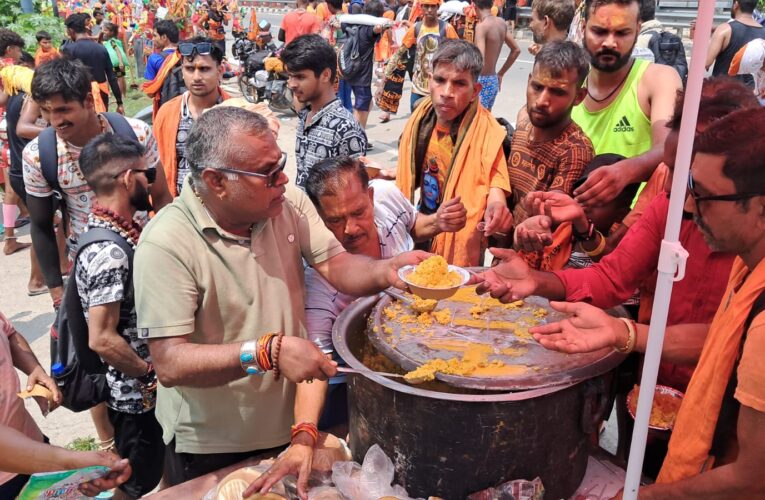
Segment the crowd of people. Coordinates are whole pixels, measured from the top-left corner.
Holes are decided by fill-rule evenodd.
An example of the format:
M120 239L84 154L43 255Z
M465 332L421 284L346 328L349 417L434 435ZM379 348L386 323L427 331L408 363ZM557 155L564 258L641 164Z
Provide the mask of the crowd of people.
M298 2L279 27L279 59L298 108L295 182L285 174L288 153L278 147L279 120L264 105L231 98L221 86L226 67L225 25L243 18L235 4L188 5L180 0L166 5L145 1L137 17L128 2L64 9L68 41L58 49L47 32L37 33L39 48L30 56L20 35L0 27L0 106L4 106L8 147L3 204L4 252L30 251L29 295L49 293L57 318L50 335L81 334L86 348L104 363L100 391L90 410L103 451L75 452L51 446L16 395L21 385L13 366L28 374L27 390L41 384L50 394L41 407L50 411L67 400L67 382L44 368L9 320L0 312L0 365L3 371L0 441L7 452L0 459L0 498L15 498L31 473L96 465L112 467L109 475L81 486L86 495L114 487L116 498L138 498L159 487L171 487L256 456L280 454L272 467L246 493L267 491L286 474L297 475L299 496L306 497L314 451L323 432L347 433L347 393L330 333L337 317L354 299L403 285L396 271L436 253L458 267L493 266L471 279L479 291L507 303L532 295L546 296L568 319L531 329L536 340L546 348L574 354L610 347L626 354L645 352L683 109L687 61L680 38L656 21L654 0L533 0L530 25L534 62L526 83L526 102L511 124L491 113L504 78L521 51L514 38L515 4L478 0L446 21L438 17L440 0ZM758 360L765 349L765 142L760 139L765 126L765 30L753 17L756 0L732 0L731 21L715 28L706 65L716 75L704 81L679 241L689 253L683 280L674 285L658 382L686 393L669 441L653 441L645 470L657 483L640 489L640 498L757 497L765 495L761 472L765 446L765 374ZM368 161L367 119L374 104L385 121L398 112L407 74L410 82L409 115L399 140L397 166L383 175ZM124 115L123 97L139 70L154 104L152 125ZM80 310L87 332L56 331ZM255 42L271 42L253 13L248 30ZM614 319L603 310L623 304L633 319ZM14 233L27 219L31 228L31 248ZM343 59L350 46L360 62ZM159 8L172 15L155 20Z

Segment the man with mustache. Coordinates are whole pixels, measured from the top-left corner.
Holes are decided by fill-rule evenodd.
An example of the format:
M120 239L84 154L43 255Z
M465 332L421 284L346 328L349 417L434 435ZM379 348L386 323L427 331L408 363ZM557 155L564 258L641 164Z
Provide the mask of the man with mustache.
M114 129L106 116L95 112L89 72L81 61L60 57L38 68L32 81L32 98L48 118L54 134L58 168L57 176L58 186L51 185L43 171L41 142L44 132L25 147L22 154L24 183L27 193L27 204L30 212L32 241L38 256L45 280L55 305L59 303L63 293L62 279L53 223L53 218L58 205L56 188L59 187L68 220L68 247L72 258L79 235L85 231L94 195L81 173L78 161L82 149L90 140L103 133L115 133ZM156 143L149 126L138 120L124 118L139 142L144 146L147 168L157 169L156 180L150 188L154 209L158 210L170 201L164 174L157 155Z
M173 196L180 194L185 178L189 171L185 153L189 131L195 120L205 111L229 98L228 94L220 87L221 80L224 70L222 62L224 56L210 38L203 37L196 37L182 41L178 45L184 82L188 90L163 104L157 113L153 125L160 158L168 178L168 188Z
M528 192L555 190L571 195L575 183L594 156L592 144L582 130L571 118L572 109L585 98L586 90L582 86L589 68L586 54L578 45L569 41L554 41L544 45L537 55L527 86L527 104L518 114L516 131L513 137L511 153L508 159L514 222L520 225L528 216L521 202Z
M114 441L118 456L129 459L134 473L115 493L115 498L139 498L154 489L162 476L164 448L161 428L154 415L156 399L156 378L146 339L138 337L135 301L132 285L132 255L128 255L125 248L114 241L100 240L79 248L74 268L77 290L88 325L88 341L90 348L100 356L107 365L106 379L110 394L106 402L109 420L114 428ZM129 247L136 248L143 224L134 221L135 212L152 210L148 190L156 175L156 169L149 169L145 157L144 147L137 142L114 134L102 134L90 141L83 149L79 159L80 168L96 198L88 215L87 232L97 228L115 232ZM86 231L80 241L87 241L88 236Z
M416 264L429 255L422 252L407 252L382 261L346 252L320 219L314 206L302 190L289 186L284 169L287 160L263 116L237 107L218 106L202 114L193 124L188 141L187 157L191 172L180 195L145 228L135 256L136 303L141 336L147 339L159 380L157 415L167 446L165 480L175 485L266 451L274 452L290 445L279 461L279 466L300 477L299 488L303 498L317 436L318 409L309 391L299 390L288 381L301 382L336 375L335 367L306 336L304 304L305 292L303 258L340 292L361 296L376 293L389 286L403 287L396 274L403 265Z
M765 351L765 179L765 143L761 139L761 132L765 127L765 109L756 107L735 112L713 123L696 138L685 205L711 250L736 254L725 291L711 323L688 323L667 326L661 355L663 361L697 364L678 412L667 453L655 484L641 487L638 493L640 499L762 498L765 493L765 477L762 472L765 453L765 369L762 362ZM553 302L554 308L569 315L565 320L530 329L535 339L547 348L568 353L590 352L605 348L614 348L624 352L645 352L649 327L612 317L590 304ZM489 285L493 295L501 291Z
M661 161L664 142L668 132L665 125L672 115L676 93L683 88L675 68L632 58L632 52L640 31L640 0L586 0L584 13L586 20L584 46L591 59L592 68L585 82L586 95L582 103L573 109L572 118L584 131L593 143L595 154L614 153L622 155L627 159L595 171L584 184L574 191L577 201L585 205L594 206L613 200L628 184L647 181Z
M506 199L510 191L506 160L502 145L508 133L481 104L478 97L481 87L478 81L483 66L483 57L476 46L464 40L448 40L441 43L432 60L432 71L428 84L429 92L407 122L400 138L396 184L412 204L419 193L420 200L418 210L424 214L432 214L454 197L459 196L468 213L465 227L453 233L440 233L433 238L430 247L432 252L442 255L449 263L461 266L476 266L482 263L482 247L489 236L510 231L513 223Z

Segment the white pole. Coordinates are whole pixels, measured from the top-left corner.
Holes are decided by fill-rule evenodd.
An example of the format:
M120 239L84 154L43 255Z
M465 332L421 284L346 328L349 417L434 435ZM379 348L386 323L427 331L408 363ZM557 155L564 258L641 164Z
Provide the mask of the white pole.
M683 278L687 254L678 241L686 190L701 92L705 71L705 63L712 25L715 3L711 0L700 1L694 38L688 79L683 106L683 116L681 125L667 222L659 259L657 283L640 386L640 397L638 403L625 481L623 498L629 500L637 498L645 451L649 420L660 360L673 282Z

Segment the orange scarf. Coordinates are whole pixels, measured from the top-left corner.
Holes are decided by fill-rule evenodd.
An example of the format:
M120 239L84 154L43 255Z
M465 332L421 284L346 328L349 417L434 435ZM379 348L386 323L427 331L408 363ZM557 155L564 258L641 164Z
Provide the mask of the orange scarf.
M446 179L442 200L448 200L459 195L467 211L467 224L462 230L452 233L441 233L433 239L431 251L442 256L451 264L462 266L478 266L481 261L482 234L475 229L482 219L487 205L487 198L494 173L493 169L499 156L503 155L502 144L507 132L484 107L479 105L479 100L475 99L464 114L456 137L452 163L446 173ZM434 112L430 97L424 97L408 121L400 139L396 184L408 199L413 203L417 177L416 173L421 167L414 158L422 121L434 121Z
M102 92L108 95L109 93L109 85L107 81L100 83L93 81L91 83L91 91L94 98L94 105L96 113L102 113L108 111L105 103L103 100L101 93Z
M160 161L163 167L167 181L170 194L174 197L178 196L177 187L178 174L176 150L176 142L178 127L180 123L180 117L183 95L180 95L163 104L156 116L156 118L153 122L153 129L157 141L157 145ZM222 101L229 99L229 95L221 89L219 89Z
M153 80L143 83L142 89L148 96L153 97L153 113L152 118L155 119L160 106L160 101L161 97L160 92L165 79L173 68L181 59L180 53L176 50L165 58L162 65Z
M738 355L746 321L754 302L765 287L765 260L761 261L751 272L738 256L734 261L726 292L710 327L698 364L692 377L677 417L675 427L670 439L668 452L656 483L669 483L695 476L710 466L715 458L709 455L725 391Z

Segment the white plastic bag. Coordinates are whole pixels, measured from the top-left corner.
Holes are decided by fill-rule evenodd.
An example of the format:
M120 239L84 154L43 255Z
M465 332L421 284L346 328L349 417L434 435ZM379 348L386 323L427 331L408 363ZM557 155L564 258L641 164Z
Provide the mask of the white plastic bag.
M355 462L336 462L333 467L332 479L337 489L342 493L344 497L356 500L377 500L383 497L394 497L400 500L413 500L407 493L405 489L398 485L392 485L394 474L393 462L388 458L379 446L375 444L367 451L362 466Z

